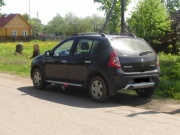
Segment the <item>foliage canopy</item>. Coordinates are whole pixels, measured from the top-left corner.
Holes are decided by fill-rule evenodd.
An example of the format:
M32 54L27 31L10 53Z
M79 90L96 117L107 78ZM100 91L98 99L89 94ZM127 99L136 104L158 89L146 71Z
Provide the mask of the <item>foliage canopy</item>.
M120 31L120 24L121 20L120 22L121 12L121 0L117 0L116 4L113 11L112 10L112 14L109 20L108 27L109 34L110 33L119 33ZM97 2L101 4L101 7L100 5L99 10L105 11L106 17L109 15L111 8L113 4L114 0L94 0L94 2ZM127 10L127 7L131 1L132 0L124 0L125 4L125 8L123 9ZM106 19L108 19L107 17Z
M165 7L164 2L163 2L160 0L143 0L141 1L140 1L136 8L134 12L132 12L132 16L131 18L127 20L127 22L129 26L129 31L135 34L139 37L143 38L147 41L151 43L152 42L152 38L162 36L166 33L165 32L170 30L170 24L169 15L166 8Z
M0 0L0 10L2 6L5 6L4 0Z
M176 10L180 10L180 0L164 0L167 10L168 8L169 13L172 13L176 11Z

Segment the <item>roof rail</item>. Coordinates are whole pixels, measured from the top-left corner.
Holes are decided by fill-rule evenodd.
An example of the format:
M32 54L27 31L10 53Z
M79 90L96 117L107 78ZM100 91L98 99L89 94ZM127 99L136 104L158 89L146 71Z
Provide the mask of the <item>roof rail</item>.
M125 36L129 36L136 37L134 34L128 33L120 33L119 35Z
M72 36L85 35L100 35L102 37L108 37L103 33L91 32L85 32L81 33L78 33Z
M103 33L99 34L103 37L108 37Z
M78 33L73 36L82 35L98 35L100 33L92 32L85 32L81 33Z

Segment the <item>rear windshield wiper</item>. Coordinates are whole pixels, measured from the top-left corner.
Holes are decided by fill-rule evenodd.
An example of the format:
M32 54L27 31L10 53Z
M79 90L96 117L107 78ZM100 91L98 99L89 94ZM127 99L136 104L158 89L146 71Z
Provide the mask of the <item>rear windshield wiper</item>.
M151 51L142 51L144 52L140 52L139 56L140 54L140 56L145 55L150 53L154 53Z

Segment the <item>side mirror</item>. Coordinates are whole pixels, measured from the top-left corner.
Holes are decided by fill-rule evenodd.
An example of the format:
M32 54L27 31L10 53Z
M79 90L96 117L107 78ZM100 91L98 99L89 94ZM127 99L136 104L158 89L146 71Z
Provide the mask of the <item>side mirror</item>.
M50 56L50 51L46 51L45 54L45 56Z

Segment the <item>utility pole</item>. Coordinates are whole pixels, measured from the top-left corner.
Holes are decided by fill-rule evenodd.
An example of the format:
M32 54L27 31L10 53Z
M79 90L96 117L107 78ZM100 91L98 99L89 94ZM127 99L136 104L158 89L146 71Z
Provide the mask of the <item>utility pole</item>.
M30 6L30 0L29 1L29 15L31 19L31 17Z
M125 5L124 0L121 0L121 33L124 33L124 28L125 30L124 25L124 7Z
M29 19L30 26L31 24L31 12L30 8L31 8L30 4L30 0L29 1L29 17L30 21ZM27 35L31 34L29 35L32 36L32 29L31 27L30 33Z

